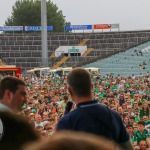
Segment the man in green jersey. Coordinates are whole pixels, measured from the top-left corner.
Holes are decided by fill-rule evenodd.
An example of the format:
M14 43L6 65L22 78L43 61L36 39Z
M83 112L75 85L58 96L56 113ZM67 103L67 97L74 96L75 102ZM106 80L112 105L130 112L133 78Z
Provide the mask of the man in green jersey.
M150 146L150 138L148 132L147 128L146 130L145 127L145 122L143 121L139 121L138 124L138 129L134 134L134 146L138 146L140 141L142 140L147 141L148 146Z

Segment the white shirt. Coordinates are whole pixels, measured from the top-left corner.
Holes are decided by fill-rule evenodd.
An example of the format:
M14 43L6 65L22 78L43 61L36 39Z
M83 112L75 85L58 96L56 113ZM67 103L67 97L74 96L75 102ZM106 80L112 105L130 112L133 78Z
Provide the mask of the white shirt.
M7 111L12 112L12 110L8 107L5 105L1 103L0 104L0 110L3 111Z

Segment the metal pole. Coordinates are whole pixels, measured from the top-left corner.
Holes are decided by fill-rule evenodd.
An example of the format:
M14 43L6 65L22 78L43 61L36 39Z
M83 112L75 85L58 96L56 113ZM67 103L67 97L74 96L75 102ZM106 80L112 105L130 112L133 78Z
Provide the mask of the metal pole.
M63 16L64 20L64 33L65 35L65 30L66 22L65 17L67 16Z
M47 11L46 4L46 0L41 0L41 31L42 45L42 67L48 67L48 52L47 37Z

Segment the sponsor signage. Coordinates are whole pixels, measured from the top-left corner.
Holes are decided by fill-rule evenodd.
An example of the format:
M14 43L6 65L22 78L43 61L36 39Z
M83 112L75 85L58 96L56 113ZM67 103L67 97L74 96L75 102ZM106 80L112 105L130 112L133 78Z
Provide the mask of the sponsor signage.
M23 31L23 26L0 26L0 31Z
M70 49L68 49L68 53L78 53L79 52L79 48L73 47Z
M2 65L4 66L0 66L0 68L16 68L16 65Z
M86 50L87 52L87 46L61 46L55 50L55 56L58 57L62 54L68 53L66 54L73 53L80 53L82 55Z
M119 28L119 24L111 24L111 28Z
M72 26L67 26L65 27L66 31L75 30L91 30L92 29L92 25L70 25Z
M95 24L94 27L94 29L110 29L111 28L111 24Z
M41 31L41 26L25 26L25 31ZM47 31L53 31L53 26L47 26Z

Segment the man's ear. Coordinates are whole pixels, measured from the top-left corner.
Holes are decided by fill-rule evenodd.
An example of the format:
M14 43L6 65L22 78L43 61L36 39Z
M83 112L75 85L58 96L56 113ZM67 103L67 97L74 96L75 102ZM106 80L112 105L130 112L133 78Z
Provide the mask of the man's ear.
M70 87L68 87L68 92L69 92L72 97L73 95L72 91Z
M9 103L12 98L12 96L13 96L11 91L10 90L6 90L4 93L4 99Z

